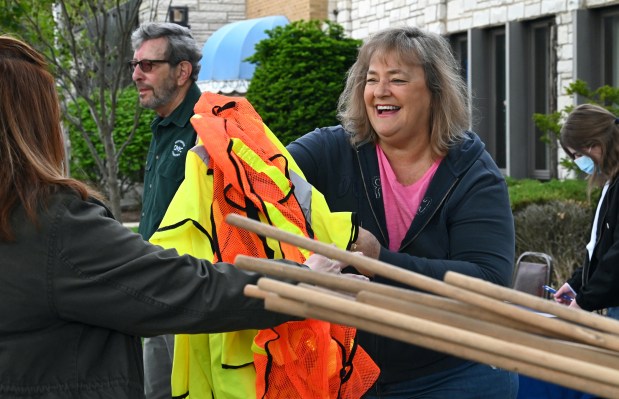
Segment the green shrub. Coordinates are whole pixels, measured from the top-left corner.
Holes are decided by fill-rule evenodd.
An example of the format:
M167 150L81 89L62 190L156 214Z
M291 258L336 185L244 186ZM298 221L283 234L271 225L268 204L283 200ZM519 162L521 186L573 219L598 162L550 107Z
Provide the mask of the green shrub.
M355 61L360 41L345 37L343 27L333 22L312 20L308 22L299 21L267 31L268 38L262 40L256 45L254 55L248 58L256 67L246 96L269 127L284 145L300 136L318 127L334 125L338 123L336 116L338 98L344 87L346 72Z
M155 114L149 110L142 110L136 132L132 140L126 147L119 160L119 180L121 184L121 193L125 193L132 188L135 184L143 182L144 166L152 134L150 128L150 124ZM73 125L67 124L69 128L69 136L71 144L70 151L70 170L72 177L89 183L102 189L102 181L100 172L84 137ZM113 133L116 152L128 138L133 126L137 109L137 92L134 87L128 87L119 94L114 132ZM89 113L84 101L80 99L81 109L81 114L79 114L76 106L72 103L68 111L80 119L86 131L90 132L89 136L99 156L106 162L102 141L96 133L98 131L94 120Z
M561 286L570 277L574 269L582 264L585 254L585 247L589 240L592 219L594 210L580 202L568 199L564 199L538 203L532 203L514 213L514 220L516 232L516 256L526 251L543 252L553 257L554 263L554 272L552 278L553 285Z
M546 203L555 200L570 200L575 201L585 207L595 207L597 204L597 197L599 194L599 190L593 190L590 200L587 194L587 182L579 179L551 180L544 182L538 180L528 179L517 180L508 177L506 179L508 186L512 211L516 212L532 204Z
M547 253L554 258L554 267L553 284L562 285L571 274L575 268L581 265L585 255L585 247L589 240L591 225L599 196L600 190L596 189L591 192L590 199L587 193L587 181L580 179L552 180L544 182L531 179L516 180L506 177L514 219L516 236L516 258L523 252L530 251Z

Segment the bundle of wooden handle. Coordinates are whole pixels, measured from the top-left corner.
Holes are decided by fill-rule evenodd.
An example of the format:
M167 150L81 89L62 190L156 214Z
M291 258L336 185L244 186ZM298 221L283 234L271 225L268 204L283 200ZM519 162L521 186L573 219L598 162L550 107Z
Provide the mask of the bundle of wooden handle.
M234 263L237 267L276 277L260 279L257 286L246 286L245 295L263 298L267 309L306 318L313 318L351 326L405 342L513 371L532 377L607 398L619 398L619 322L596 314L569 308L548 300L452 272L447 273L443 281L431 278L300 236L236 215L226 217L228 223L269 238L295 245L351 265L360 270L369 270L375 275L397 281L416 290L407 289L294 267L270 260L238 255ZM278 279L299 282L293 285Z

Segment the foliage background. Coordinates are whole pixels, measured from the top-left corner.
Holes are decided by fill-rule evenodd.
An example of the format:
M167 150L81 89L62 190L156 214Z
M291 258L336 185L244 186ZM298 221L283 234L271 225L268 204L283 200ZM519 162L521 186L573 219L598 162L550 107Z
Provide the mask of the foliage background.
M583 262L585 254L585 247L589 240L591 225L600 192L599 189L592 190L590 197L587 193L587 181L580 179L552 180L545 182L530 179L516 180L507 178L508 187L514 220L516 236L516 258L525 251L542 252L548 254L553 258L554 269L552 279L552 285L561 286Z
M119 169L118 173L122 194L129 192L138 184L142 182L144 177L144 167L147 154L152 135L150 128L150 124L156 114L151 110L140 109L137 100L137 90L131 86L120 91L118 99L116 121L113 132L114 143L119 147L126 142L134 126L134 118L139 114L139 120L134 137L125 148L122 156L119 160ZM88 182L100 188L103 183L99 170L85 141L82 136L82 132L73 125L68 124L69 137L70 141L70 168L72 177ZM84 103L84 99L69 105L68 112L75 117L81 119L85 130L91 133L94 146L99 155L107 162L102 141L96 137L96 124Z
M337 124L337 102L340 94L343 90L347 71L355 61L361 41L344 37L343 26L327 21L312 20L307 22L303 21L295 21L285 26L280 26L267 32L268 36L257 44L255 54L247 60L257 65L246 96L269 127L284 145L315 128Z
M117 129L116 119L119 93L132 83L125 61L131 58L130 34L137 26L141 0L120 1L112 0L0 0L0 31L19 37L29 43L43 54L56 81L65 125L82 133L81 141L74 135L73 144L84 141L94 165L98 168L97 186L106 196L111 210L117 218L122 219L121 194L124 185L119 174L119 165L122 161L124 149L130 144L133 134L127 135L125 143L112 136ZM129 120L138 120L137 114ZM73 108L74 112L68 112L69 108ZM135 110L134 106L127 109Z

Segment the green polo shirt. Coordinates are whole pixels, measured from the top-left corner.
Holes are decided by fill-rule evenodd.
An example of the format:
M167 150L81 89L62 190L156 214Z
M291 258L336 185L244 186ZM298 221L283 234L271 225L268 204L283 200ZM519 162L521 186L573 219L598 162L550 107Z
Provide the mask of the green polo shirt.
M185 161L187 153L196 143L196 133L189 120L194 114L194 106L201 96L201 92L194 81L182 103L167 118L156 117L151 125L153 137L149 149L146 162L141 216L138 230L144 239L148 240L159 226L168 206L184 178Z

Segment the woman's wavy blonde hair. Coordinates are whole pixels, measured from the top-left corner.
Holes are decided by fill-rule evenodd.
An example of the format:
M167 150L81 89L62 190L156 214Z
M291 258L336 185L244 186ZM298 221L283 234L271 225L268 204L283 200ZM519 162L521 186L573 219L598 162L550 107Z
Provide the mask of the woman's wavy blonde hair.
M350 133L353 144L369 141L375 142L379 139L370 122L366 111L364 99L364 90L370 62L373 56L386 56L394 54L404 63L422 66L425 72L426 84L431 94L430 117L430 141L434 154L444 155L452 144L460 140L464 135L464 131L470 127L470 117L467 96L466 85L459 72L459 66L452 53L449 43L442 36L412 27L387 28L371 36L360 48L357 60L348 71L346 85L339 99L338 110L338 117L345 129Z

